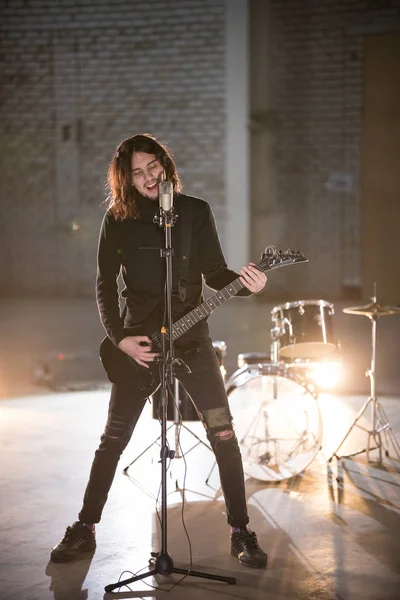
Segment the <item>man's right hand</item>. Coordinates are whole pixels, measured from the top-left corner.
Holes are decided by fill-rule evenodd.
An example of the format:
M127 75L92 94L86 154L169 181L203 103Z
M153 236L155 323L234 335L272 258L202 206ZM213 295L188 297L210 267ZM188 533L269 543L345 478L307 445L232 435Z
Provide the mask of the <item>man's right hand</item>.
M160 354L152 352L152 343L149 337L145 336L127 336L120 341L117 347L133 359L140 365L146 368L150 368L147 363L154 361L152 360Z

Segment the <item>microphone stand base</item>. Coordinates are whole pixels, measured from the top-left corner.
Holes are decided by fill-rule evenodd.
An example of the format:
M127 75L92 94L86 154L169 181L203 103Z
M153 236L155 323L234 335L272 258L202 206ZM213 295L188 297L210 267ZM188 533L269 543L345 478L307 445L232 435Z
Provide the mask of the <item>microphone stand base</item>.
M155 553L155 557L154 565L157 573L164 575L170 575L173 571L173 562L172 558L168 552L163 553ZM151 559L149 564L153 564L153 560Z
M216 575L187 569L178 568L174 567L172 557L167 553L152 553L152 557L149 561L150 566L154 568L146 572L116 583L107 585L105 589L106 592L110 592L117 588L125 586L135 582L158 574L161 575L169 575L173 573L224 582L230 585L236 585L236 578Z

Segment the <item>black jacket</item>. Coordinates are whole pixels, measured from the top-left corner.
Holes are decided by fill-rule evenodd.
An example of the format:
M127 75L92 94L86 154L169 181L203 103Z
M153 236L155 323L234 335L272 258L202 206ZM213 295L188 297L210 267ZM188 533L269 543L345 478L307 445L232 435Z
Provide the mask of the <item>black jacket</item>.
M150 335L159 329L149 331L145 324L157 312L162 320L164 302L165 274L165 260L155 248L164 248L164 229L153 223L153 217L158 207L158 203L140 196L138 205L141 215L135 219L116 220L109 210L104 217L99 237L96 295L101 321L110 339L116 345L128 334L126 330L138 325L143 325L143 334ZM212 211L208 203L200 199L177 193L174 197L174 205L178 218L172 230L172 246L174 250L172 273L173 277L172 316L175 321L203 302L202 290L203 278L207 286L215 290L220 290L237 278L238 274L228 269L220 244ZM182 203L190 203L191 235L186 298L184 302L179 299L178 280L180 261L180 245L182 222ZM208 325L205 319L195 325L178 340L177 346L209 338ZM119 297L117 279L121 271L124 287L120 295L125 299L127 309L123 319L120 315ZM244 287L238 295L247 296L252 293Z

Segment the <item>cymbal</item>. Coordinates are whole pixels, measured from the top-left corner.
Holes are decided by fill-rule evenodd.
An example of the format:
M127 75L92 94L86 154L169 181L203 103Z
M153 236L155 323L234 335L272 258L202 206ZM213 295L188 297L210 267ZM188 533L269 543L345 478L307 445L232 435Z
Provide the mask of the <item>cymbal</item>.
M382 316L394 314L400 314L400 307L394 306L381 306L378 302L373 302L367 305L352 307L344 308L342 312L349 314L355 314L362 315L370 317L375 316Z

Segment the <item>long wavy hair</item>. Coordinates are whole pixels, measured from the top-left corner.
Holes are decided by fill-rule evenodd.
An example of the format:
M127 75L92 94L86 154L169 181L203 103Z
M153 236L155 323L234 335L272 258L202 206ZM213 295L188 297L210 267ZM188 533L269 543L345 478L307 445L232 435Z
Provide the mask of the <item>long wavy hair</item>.
M118 145L109 166L107 179L108 195L106 202L108 208L117 220L123 220L129 218L136 218L138 215L137 204L136 200L138 195L136 188L132 184L132 165L131 167L132 155L135 152L142 152L155 155L163 167L165 172L165 178L173 184L174 192L180 192L182 188L182 184L174 161L170 150L151 135L147 133L138 134L125 140Z

